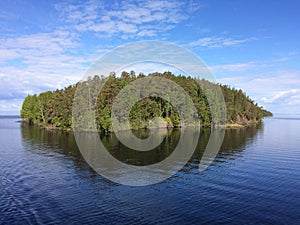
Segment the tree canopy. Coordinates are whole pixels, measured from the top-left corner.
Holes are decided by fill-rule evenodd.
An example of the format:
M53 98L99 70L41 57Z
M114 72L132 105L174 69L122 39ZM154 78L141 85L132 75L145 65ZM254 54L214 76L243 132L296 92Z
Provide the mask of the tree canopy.
M180 75L176 76L169 72L162 73L154 73L147 75L162 77L169 79L182 87L188 94L192 100L195 107L200 118L200 125L208 127L212 125L212 115L207 96L203 89L200 87L199 82L205 86L219 86L222 90L226 106L227 118L227 123L231 123L246 124L261 121L264 116L271 116L272 113L260 107L241 90L231 88L227 85L216 84L205 80L198 81L193 78ZM43 92L38 95L28 95L24 100L21 111L21 118L31 124L38 124L47 127L63 129L73 129L72 112L72 106L76 89L79 83L60 90ZM99 90L94 86L104 85L95 99L89 99L87 107L95 111L96 124L99 131L108 132L112 131L111 122L111 115L112 105L117 95L125 86L138 79L145 77L144 73L136 76L135 71L127 72L123 71L119 78L113 72L105 80L96 75L79 84L86 85L87 96L95 96L94 91ZM147 97L140 100L131 108L129 118L131 128L148 128L153 117L160 117L168 126L173 127L180 126L181 122L179 114L170 102L166 99L162 99L158 97ZM128 94L128 98L132 97Z

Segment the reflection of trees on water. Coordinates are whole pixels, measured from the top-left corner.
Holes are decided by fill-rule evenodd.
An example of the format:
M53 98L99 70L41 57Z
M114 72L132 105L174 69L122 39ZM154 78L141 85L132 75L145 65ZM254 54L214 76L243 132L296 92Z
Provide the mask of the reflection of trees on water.
M47 130L34 126L29 126L25 124L21 127L22 136L24 144L29 145L28 149L32 149L38 153L43 149L48 151L52 151L69 156L73 159L75 164L80 167L88 167L85 163L77 146L74 136L72 132L66 132L55 130ZM123 162L133 165L149 165L166 159L173 151L177 145L180 137L181 131L180 129L175 129L171 130L168 130L166 138L163 141L159 146L152 150L143 152L130 149L123 145L114 134L100 137L104 145L114 157ZM242 151L243 151L245 145L257 135L257 132L262 130L260 125L254 125L246 128L234 129L226 129L224 140L220 151L218 157L222 158L222 155L234 155ZM198 144L192 159L199 162L207 145L211 133L210 129L201 129L201 133ZM143 139L149 137L149 130L134 130L133 133L138 137ZM29 147L33 145L37 147ZM95 152L90 154L95 154Z
M65 132L57 130L50 130L42 129L36 126L31 126L26 124L22 124L21 128L21 132L24 143L26 143L30 145L36 145L41 147L42 148L48 148L58 153L63 153L69 155L75 156L76 157L80 156L80 152L77 147L74 136L72 132Z
M89 168L82 156L77 146L74 136L72 132L67 132L56 130L50 130L42 129L36 126L31 126L27 124L21 124L21 131L23 146L32 153L50 155L54 153L63 154L64 156L68 156L68 158L72 159L77 168Z
M258 133L262 132L263 125L261 124L256 124L258 125L254 125L243 128L237 129L230 129L226 130L226 131L224 139L221 150L222 151L234 150L235 148L237 151L241 151L244 149L243 147L254 140Z
M221 148L217 157L220 158L224 155L228 156L237 154L243 151L246 145L253 141L259 132L262 132L263 125L261 124L255 124L250 126L241 128L231 129L226 129L224 139ZM197 148L193 156L194 161L195 160L199 160L201 159L209 138L211 132L210 129L202 129Z
M167 134L161 144L152 150L148 151L139 151L133 150L125 146L117 139L116 135L113 134L109 136L105 136L101 138L103 143L106 148L110 150L110 152L114 157L123 162L133 165L149 165L154 163L159 162L165 159L173 152L177 145L180 137L180 129L174 129L172 130L168 130ZM138 130L133 130L134 135L138 137L143 139L148 137L150 131L145 129ZM159 132L163 129L157 129L157 132Z

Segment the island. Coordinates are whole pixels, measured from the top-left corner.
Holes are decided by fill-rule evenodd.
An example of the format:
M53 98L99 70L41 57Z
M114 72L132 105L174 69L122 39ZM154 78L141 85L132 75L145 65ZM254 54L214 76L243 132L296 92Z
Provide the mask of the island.
M189 95L193 102L199 116L201 126L206 127L212 126L212 115L207 97L199 82L208 86L219 86L223 94L226 106L226 126L231 128L242 127L261 122L263 117L268 116L272 116L272 113L264 109L247 96L242 90L235 89L229 86L215 83L205 80L198 80L194 78L181 75L175 75L171 72L157 73L149 73L147 76L153 76L162 77L173 81L184 89ZM74 126L72 116L72 107L75 93L80 81L78 83L59 90L43 92L39 94L29 95L24 99L20 113L23 122L40 126L49 129L73 130ZM126 72L124 70L118 78L114 72L104 79L103 76L95 75L80 83L88 83L99 84L105 81L100 93L90 104L94 108L97 128L100 132L108 133L112 132L111 117L111 111L114 100L120 91L128 84L136 80L146 76L142 73L136 75L134 71ZM161 122L160 127L172 128L181 126L180 116L174 107L165 99L154 97L146 97L137 102L131 110L129 117L130 125L132 129L147 128L149 127L153 118L160 118ZM90 88L89 91L94 91Z

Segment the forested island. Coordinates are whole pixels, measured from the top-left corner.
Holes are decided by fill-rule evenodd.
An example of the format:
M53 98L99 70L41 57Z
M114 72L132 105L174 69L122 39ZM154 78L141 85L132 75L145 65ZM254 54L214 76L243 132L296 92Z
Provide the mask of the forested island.
M242 90L238 90L227 85L216 84L205 80L196 80L193 78L180 75L176 76L169 72L163 73L152 73L147 76L156 76L166 78L173 81L184 89L189 95L192 100L200 118L200 125L206 127L210 127L212 122L212 116L207 98L204 92L198 84L200 81L207 86L219 86L222 90L226 106L227 125L232 125L243 126L260 122L264 116L272 116L272 113L259 106L245 94ZM68 130L72 130L74 126L72 116L72 106L76 89L78 85L83 83L78 83L60 90L43 92L39 94L29 95L24 100L21 111L21 117L23 121L32 124L39 125L46 128ZM123 71L119 78L113 73L106 79L101 91L95 100L91 103L95 113L97 129L101 132L108 133L112 131L111 120L111 110L114 100L120 91L129 83L146 76L141 73L137 76L134 71L129 72ZM180 118L177 112L171 104L167 100L155 97L146 97L136 103L130 112L129 119L131 128L136 129L149 127L149 124L154 117L159 117L164 122L162 126L169 127L180 127L181 123ZM86 84L99 84L105 80L96 75L82 82Z

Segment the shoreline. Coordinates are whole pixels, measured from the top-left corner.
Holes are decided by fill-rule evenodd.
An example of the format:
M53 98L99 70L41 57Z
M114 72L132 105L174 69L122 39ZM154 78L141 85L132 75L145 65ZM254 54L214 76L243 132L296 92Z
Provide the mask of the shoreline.
M201 128L213 128L220 129L218 128L233 129L241 129L256 125L263 122L264 121L252 121L250 122L241 124L237 123L226 123L225 125L209 126L198 126ZM58 127L52 126L45 126L41 124L31 124L27 121L23 119L19 120L15 122L31 125L29 126L36 126L40 128L41 129L52 131L56 130L59 131L70 132L74 132L74 128L73 127L65 129L65 128ZM180 129L183 127L181 126L174 126L166 125L168 126L149 127L133 128L129 130L137 130L154 129L152 128L159 129L169 129L167 130L176 129ZM97 130L97 132L104 134L109 134L114 133L116 132L108 131L101 131ZM127 130L123 130L121 131L125 131ZM89 130L86 131L89 132Z

